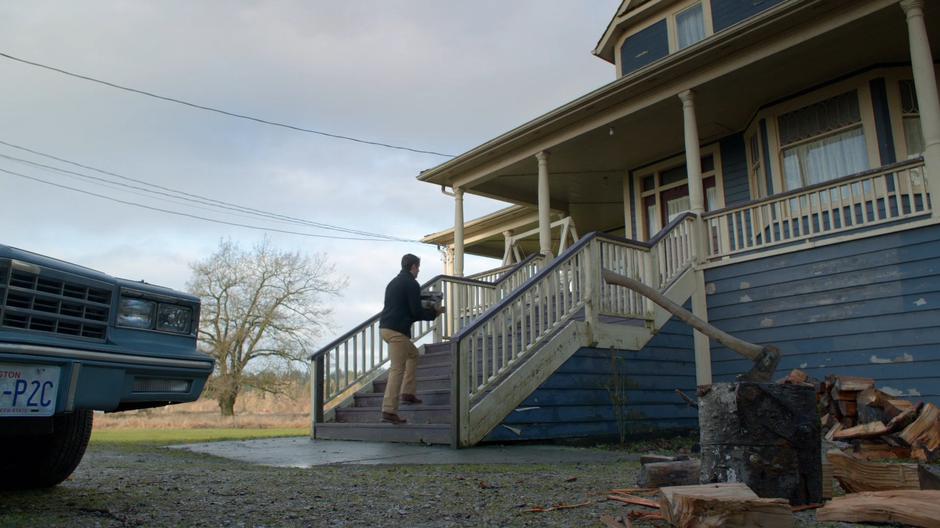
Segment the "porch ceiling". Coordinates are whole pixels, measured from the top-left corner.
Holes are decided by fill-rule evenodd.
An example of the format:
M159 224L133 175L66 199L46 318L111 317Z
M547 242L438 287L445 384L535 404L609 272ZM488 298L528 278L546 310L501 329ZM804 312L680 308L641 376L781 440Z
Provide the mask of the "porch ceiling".
M694 68L673 79L657 79L658 70L648 72L651 88L623 92L619 101L611 101L608 92L597 91L596 111L590 114L591 100L579 101L579 120L561 114L544 125L552 130L532 132L535 136L572 137L551 145L549 163L552 208L569 211L573 206L622 203L622 177L628 171L683 152L684 147L682 108L676 93L687 87L694 87L700 136L703 143L708 143L747 127L757 111L762 107L841 77L875 66L909 63L908 34L903 12L895 2L843 25L831 21L834 27L779 51L724 73L714 73L755 50L757 46L772 47L799 34L800 26L787 27L745 46L739 43L719 44L715 52L701 58ZM468 184L467 192L528 205L537 205L537 161L527 155ZM606 124L582 131L585 126L617 105L630 104L632 100L651 100L648 104ZM926 19L935 59L940 56L940 17L928 15ZM623 223L621 219L597 217L598 225L578 225L581 232L607 228L613 222ZM456 181L461 177L460 168L422 179ZM498 157L499 145L493 145L491 157ZM532 148L531 141L517 150ZM838 17L837 13L826 11L827 16ZM825 8L842 2L830 2Z

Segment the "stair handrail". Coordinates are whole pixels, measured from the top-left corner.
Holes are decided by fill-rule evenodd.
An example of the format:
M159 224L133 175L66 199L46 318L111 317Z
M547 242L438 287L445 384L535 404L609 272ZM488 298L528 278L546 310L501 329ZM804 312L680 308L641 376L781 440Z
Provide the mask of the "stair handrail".
M314 364L311 371L314 423L323 422L323 412L340 404L383 372L382 368L388 360L387 344L382 340L379 326L381 311L322 347L308 358ZM452 304L455 308L449 310L447 315L437 317L434 321L417 321L412 330L412 342L418 341L433 332L435 341L440 341L484 311L495 288L493 284L467 278L439 275L425 282L421 287L423 292L436 291L442 293L445 306ZM461 300L467 304L463 309L456 308Z
M594 324L599 313L631 317L651 317L652 311L644 298L634 299L627 311L616 309L616 303L604 302L611 297L604 294L600 273L602 267L618 269L661 288L693 263L693 223L698 220L695 214L688 212L675 217L657 236L645 242L594 232L588 234L544 267L523 285L492 306L453 337L455 403L453 421L459 442L472 406L478 403L494 385L503 379L518 365L525 361L537 348L583 309L585 319ZM663 274L658 270L659 258L651 255L665 254L664 261L671 263ZM671 258L675 249L683 252L681 257Z

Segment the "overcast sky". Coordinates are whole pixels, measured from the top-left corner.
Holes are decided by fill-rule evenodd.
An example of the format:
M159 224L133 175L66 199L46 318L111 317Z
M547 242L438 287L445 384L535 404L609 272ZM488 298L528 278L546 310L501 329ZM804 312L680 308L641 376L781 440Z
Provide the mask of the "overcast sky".
M590 54L620 0L352 1L0 1L0 52L165 96L331 133L457 155L614 79L614 67ZM0 57L0 140L155 184L279 214L411 239L452 226L454 203L435 186L415 181L419 172L447 160L441 157L381 148L258 124L124 92ZM85 265L115 275L184 290L190 275L189 263L212 253L224 237L248 247L260 240L264 232L163 214L0 173L0 242ZM272 242L281 249L326 253L349 283L341 298L333 300L335 331L323 337L324 342L380 310L384 285L396 273L400 255L409 251L423 257L421 282L444 270L436 247L410 243L342 241L271 233ZM119 199L226 221L322 234L337 234L219 213L101 185L0 157L0 168ZM507 205L473 196L466 199L467 220ZM46 159L0 145L0 155L51 163ZM470 258L467 273L497 266L498 262Z

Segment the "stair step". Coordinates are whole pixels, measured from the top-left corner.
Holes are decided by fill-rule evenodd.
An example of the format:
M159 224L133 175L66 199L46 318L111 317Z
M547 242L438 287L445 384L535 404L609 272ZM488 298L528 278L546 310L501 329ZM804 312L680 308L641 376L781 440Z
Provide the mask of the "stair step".
M445 376L423 377L417 377L416 389L419 393L424 391L446 389L450 389L451 385L450 375ZM373 392L384 393L388 380L384 378L376 380L373 384Z
M387 423L333 423L316 424L316 439L343 440L373 441L406 443L439 444L451 444L451 426L447 424L407 424L395 425Z
M447 351L427 353L420 356L418 360L419 365L452 365L452 355L448 347Z
M451 402L451 389L437 389L439 390L419 391L416 396L423 401L423 405L449 405ZM355 396L355 407L381 407L384 396L384 393L374 392L369 393L357 393Z
M398 415L413 424L449 424L452 420L451 405L410 405L400 404ZM345 423L376 423L381 422L381 407L348 407L336 409L336 422Z

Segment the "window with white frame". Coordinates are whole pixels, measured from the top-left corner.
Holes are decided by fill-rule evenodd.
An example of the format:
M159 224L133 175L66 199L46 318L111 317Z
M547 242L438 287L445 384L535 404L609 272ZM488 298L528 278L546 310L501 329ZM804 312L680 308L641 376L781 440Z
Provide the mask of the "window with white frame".
M784 178L787 190L798 188L842 177L869 169L869 158L859 106L858 92L854 90L779 116L778 125Z
M669 222L691 208L686 167L683 160L674 159L650 170L638 172L638 182L641 207L642 227L639 231L645 239L651 238ZM701 157L701 166L706 210L720 209L715 158L711 153Z
M901 108L902 122L908 159L922 156L925 150L922 130L920 121L919 108L914 82L911 80L901 80L899 86L901 101Z
M704 39L706 35L705 15L702 3L698 3L676 14L676 41L678 50L683 49Z

